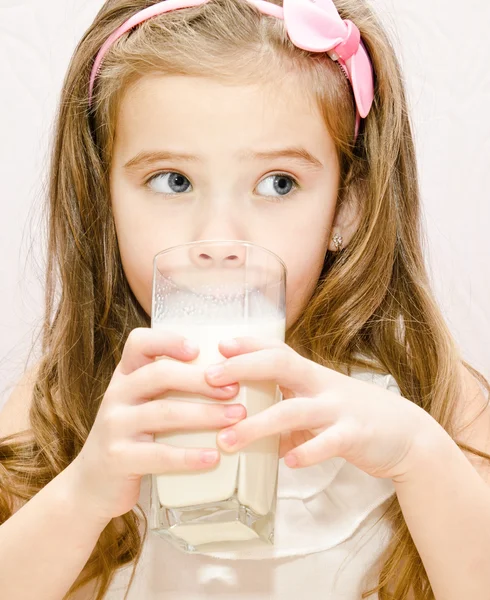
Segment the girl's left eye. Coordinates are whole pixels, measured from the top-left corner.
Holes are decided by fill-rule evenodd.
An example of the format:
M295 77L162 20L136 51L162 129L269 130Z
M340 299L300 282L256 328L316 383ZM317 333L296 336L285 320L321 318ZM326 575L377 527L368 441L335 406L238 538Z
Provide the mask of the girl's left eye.
M257 193L262 196L284 197L291 193L294 190L298 188L298 184L295 179L290 176L283 174L275 174L267 177L261 181L257 187ZM259 187L262 186L262 191ZM273 193L277 193L277 196Z

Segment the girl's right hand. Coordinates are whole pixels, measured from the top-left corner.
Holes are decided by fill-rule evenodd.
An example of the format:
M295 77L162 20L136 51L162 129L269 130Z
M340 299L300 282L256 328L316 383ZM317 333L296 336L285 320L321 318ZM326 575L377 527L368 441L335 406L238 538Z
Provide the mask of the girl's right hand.
M212 469L219 461L220 455L217 449L179 448L154 441L153 434L181 430L219 430L239 421L247 414L242 404L205 403L160 399L169 390L194 393L216 400L229 400L237 395L238 385L233 385L222 389L209 386L204 379L204 367L185 363L195 359L199 352L198 348L186 347L184 337L161 330L139 328L131 332L126 343L121 360L115 371L103 398L93 426L81 451L68 468L76 485L78 502L88 503L97 518L108 521L131 510L138 501L142 475ZM154 360L163 356L176 360Z

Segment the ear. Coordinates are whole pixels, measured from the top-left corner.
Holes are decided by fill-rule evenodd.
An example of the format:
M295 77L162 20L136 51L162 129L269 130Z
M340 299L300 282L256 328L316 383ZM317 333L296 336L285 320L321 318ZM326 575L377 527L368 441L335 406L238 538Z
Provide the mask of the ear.
M342 236L343 244L344 249L349 244L359 225L359 217L358 204L355 198L351 197L345 197L343 200L338 202L336 213L333 221L329 239L328 249L333 252L338 251L333 241L333 237L336 233Z

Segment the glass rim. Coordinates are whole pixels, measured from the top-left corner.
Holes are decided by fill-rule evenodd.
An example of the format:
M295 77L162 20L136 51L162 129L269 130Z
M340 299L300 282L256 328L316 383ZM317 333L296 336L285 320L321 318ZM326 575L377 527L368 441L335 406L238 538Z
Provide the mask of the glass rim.
M284 271L286 277L288 273L288 269L284 261L276 254L270 250L252 242L241 240L198 240L200 241L189 242L172 246L159 252L155 255L153 260L154 268L157 269L157 260L162 256L181 248L187 248L202 245L227 245L232 244L255 248L275 258L279 263Z

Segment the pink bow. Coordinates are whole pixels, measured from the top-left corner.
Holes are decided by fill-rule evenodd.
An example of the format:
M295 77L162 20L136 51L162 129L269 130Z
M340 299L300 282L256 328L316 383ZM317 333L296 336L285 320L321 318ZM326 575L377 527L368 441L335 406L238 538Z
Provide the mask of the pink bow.
M326 52L345 69L352 86L359 115L364 118L368 115L374 98L374 85L372 64L365 48L361 41L360 32L356 25L348 20L342 20L332 0L284 0L283 4L284 20L288 34L292 42L300 48L314 52Z

